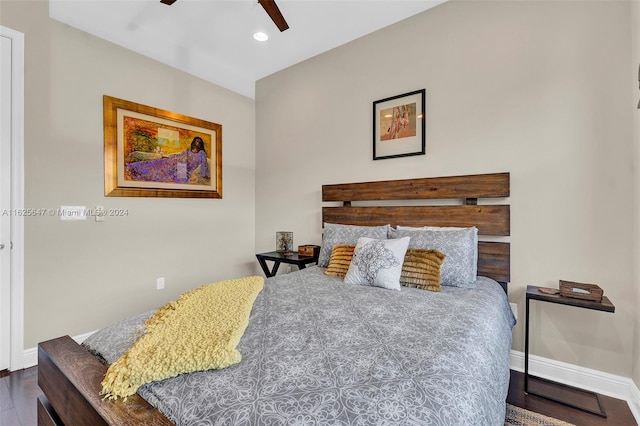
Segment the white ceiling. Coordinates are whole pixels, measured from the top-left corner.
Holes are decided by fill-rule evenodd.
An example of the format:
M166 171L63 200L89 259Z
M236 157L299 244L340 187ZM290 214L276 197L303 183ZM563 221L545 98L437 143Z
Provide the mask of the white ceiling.
M257 0L178 0L170 7L157 0L50 0L50 17L74 27L249 97L254 98L256 80L442 3L447 0L277 0L278 6L291 28L280 33ZM251 35L258 30L270 35L268 42L261 43L254 40Z

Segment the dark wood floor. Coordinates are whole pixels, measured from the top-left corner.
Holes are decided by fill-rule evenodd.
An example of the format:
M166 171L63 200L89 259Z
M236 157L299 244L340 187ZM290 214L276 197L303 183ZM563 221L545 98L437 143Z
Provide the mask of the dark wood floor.
M507 401L511 404L539 413L581 426L637 426L638 424L635 420L631 411L626 401L600 395L600 400L608 418L606 418L551 401L545 398L529 394L524 394L524 374L511 370L511 379ZM561 387L555 387L558 395L567 391ZM560 397L551 395L555 398ZM530 383L530 390L532 390Z
M512 370L509 393L507 401L511 404L572 423L578 426L598 426L602 425L613 426L633 426L637 424L626 402L605 396L600 397L608 417L606 419L586 412L568 407L540 397L524 394L523 374ZM27 369L14 372L4 377L0 376L0 426L36 426L36 397L42 393L37 385L37 366Z
M42 393L37 384L37 367L33 367L27 369L16 371L4 377L0 378L0 426L33 426L37 424L36 409L36 397Z

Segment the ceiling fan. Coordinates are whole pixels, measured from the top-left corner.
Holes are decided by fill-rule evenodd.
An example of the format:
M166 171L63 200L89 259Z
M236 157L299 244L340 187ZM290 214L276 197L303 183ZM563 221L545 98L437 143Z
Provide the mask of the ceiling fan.
M258 3L260 3L266 12L281 32L286 31L289 27L286 21L274 0L258 0ZM160 0L161 3L168 5L172 5L176 0Z

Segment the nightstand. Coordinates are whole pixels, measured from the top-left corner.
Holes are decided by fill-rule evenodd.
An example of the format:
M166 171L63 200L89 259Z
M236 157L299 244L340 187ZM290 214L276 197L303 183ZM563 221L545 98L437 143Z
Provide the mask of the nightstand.
M269 252L257 254L255 255L261 267L267 278L270 277L275 276L281 263L285 263L295 265L300 269L304 269L308 264L317 263L319 255L311 256L300 256L297 252L293 252L289 255L274 251L275 252ZM274 263L273 267L270 271L265 261L273 261Z
M607 418L598 394L538 377L529 375L528 369L529 361L529 330L530 300L553 303L611 313L615 312L615 307L605 295L600 303L598 302L556 295L544 294L538 291L540 287L528 285L526 292L526 315L524 373L525 393L542 397L585 411ZM535 389L531 389L530 385L534 385Z

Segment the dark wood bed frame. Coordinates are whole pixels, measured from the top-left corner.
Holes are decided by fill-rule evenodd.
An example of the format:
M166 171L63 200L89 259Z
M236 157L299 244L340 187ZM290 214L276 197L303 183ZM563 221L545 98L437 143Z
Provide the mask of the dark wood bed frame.
M322 186L322 202L341 202L341 206L323 206L323 222L361 225L450 226L476 226L479 230L479 236L510 236L510 209L508 204L479 204L478 199L507 198L510 194L510 184L509 173L397 180L329 185ZM38 397L38 425L167 425L172 424L165 416L136 394L125 401L103 401L99 394L107 367L67 335L38 344L38 383L44 394ZM492 278L500 283L505 290L510 279L510 246L508 242L481 242L478 247L478 274ZM401 200L425 200L426 205L390 205ZM435 205L433 200L446 200L443 205ZM455 204L451 204L451 200L462 200ZM371 205L371 201L386 205Z

